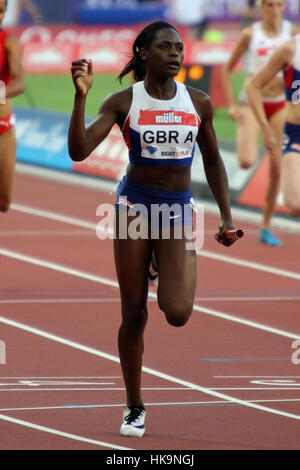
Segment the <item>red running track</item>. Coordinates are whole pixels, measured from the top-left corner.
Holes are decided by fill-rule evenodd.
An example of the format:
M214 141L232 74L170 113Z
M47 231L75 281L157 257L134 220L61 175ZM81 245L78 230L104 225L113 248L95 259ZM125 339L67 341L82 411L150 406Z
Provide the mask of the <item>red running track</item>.
M1 217L0 243L1 283L0 316L0 339L5 346L5 364L0 365L0 449L134 449L138 450L167 449L172 450L199 449L299 449L300 413L300 365L292 363L293 342L300 337L299 326L300 299L299 234L277 230L285 245L278 248L265 247L257 241L257 225L235 222L245 230L245 237L229 249L217 244L213 236L218 225L217 217L205 214L205 244L198 257L198 284L193 315L185 327L176 329L167 324L155 301L155 290L151 290L149 298L149 321L146 329L143 380L144 398L147 409L146 434L142 439L120 437L119 432L124 404L125 392L118 359L117 336L120 320L120 303L113 258L112 240L98 240L94 231L97 223L96 208L102 202L113 202L113 196L96 190L24 175L17 173L12 211Z

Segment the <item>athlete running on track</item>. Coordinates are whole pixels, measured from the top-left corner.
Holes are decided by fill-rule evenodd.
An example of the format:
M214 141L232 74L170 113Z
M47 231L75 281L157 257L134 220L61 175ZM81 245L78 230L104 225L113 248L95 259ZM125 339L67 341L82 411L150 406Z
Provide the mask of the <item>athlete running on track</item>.
M13 184L17 145L14 127L15 120L12 107L11 98L23 93L24 89L24 78L21 54L21 50L18 39L8 31L1 28L0 31L0 91L1 95L0 106L0 210L5 213L9 208L11 199ZM7 0L0 0L0 25L2 25L7 6Z
M221 219L219 234L234 228L231 215L227 177L218 149L212 122L213 118L212 104L208 96L202 92L174 81L183 61L183 43L177 31L166 22L154 22L143 29L134 42L132 58L119 76L120 80L132 71L135 84L108 97L101 106L98 118L86 128L84 124L85 103L88 92L92 85L92 62L85 59L72 62L72 75L76 90L74 107L69 130L69 154L73 160L80 161L86 158L106 137L115 123L121 128L129 150L129 163L126 175L119 184L116 203L116 233L114 241L114 253L121 297L122 319L118 337L119 353L127 394L127 405L124 412L121 434L128 436L143 436L145 429L144 424L145 412L141 391L141 376L144 329L147 321L148 271L153 249L155 254L158 267L159 279L157 294L158 304L170 325L179 327L184 325L192 314L196 282L196 250L186 250L186 231L179 240L174 235L176 224L185 225L192 233L192 216L190 184L190 174L195 142L199 144L203 159L207 180L219 206ZM160 234L159 239L120 237L119 214L141 202L150 212L155 204L164 203L167 212L175 202L179 208L189 207L186 218L179 214L167 218L171 226L169 239L164 239ZM136 216L127 217L128 226Z
M285 123L282 144L283 151L282 172L282 185L285 204L291 215L295 217L300 217L300 109L300 34L294 38L281 45L274 53L266 65L262 68L258 74L254 75L248 85L247 90L249 101L263 131L264 143L267 149L272 152L274 148L278 145L277 140L272 129L263 112L261 102L261 91L265 85L276 76L279 71L284 71L285 81L286 97Z
M262 20L257 22L243 30L228 62L223 67L222 74L224 87L229 105L229 115L232 120L237 120L237 152L240 168L247 169L254 165L258 157L258 140L260 128L251 108L248 104L245 90L250 79L267 61L275 48L299 32L299 28L283 18L285 0L261 0L260 5ZM281 143L285 103L283 74L279 73L268 82L266 82L262 91L262 100L266 117L276 137L278 144L269 149L269 180L267 188L261 228L259 232L259 240L264 243L273 246L281 245L281 241L276 238L270 230L270 226L280 185L281 163ZM247 51L248 55L248 63L249 75L246 79L240 97L240 107L237 106L230 79L230 75L238 61Z

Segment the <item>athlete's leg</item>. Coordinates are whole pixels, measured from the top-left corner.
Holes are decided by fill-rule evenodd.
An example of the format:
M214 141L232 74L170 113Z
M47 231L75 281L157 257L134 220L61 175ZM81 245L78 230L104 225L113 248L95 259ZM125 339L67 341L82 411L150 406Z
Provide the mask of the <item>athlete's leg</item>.
M134 240L129 237L120 240L118 236L119 230L118 216L117 218L116 229L116 236L114 242L114 253L117 273L120 289L121 298L122 320L118 336L118 342L121 366L126 388L128 406L143 406L143 401L141 395L141 378L142 358L144 347L143 334L147 319L148 272L152 249L151 241L149 239L145 240L141 238ZM133 217L128 217L128 224L132 221Z
M15 133L14 129L11 129L6 132L0 136L0 211L5 212L9 209L12 193L14 176L17 144Z
M282 163L283 167L282 174L282 179L284 199L285 204L290 213L294 217L300 217L300 183L299 185L300 177L300 151L298 152L290 152L284 155Z
M275 209L276 201L280 186L281 167L282 159L282 153L281 149L282 135L284 120L284 109L281 109L272 116L269 121L275 135L277 139L277 144L273 151L269 153L269 179L266 192L265 200L265 204L263 214L262 229L268 229L270 225L273 214Z
M186 245L188 241L185 236L184 230L192 230L191 226L187 226L183 228L183 235L181 239L174 239L174 229L171 228L171 239L167 240L161 239L154 241L154 247L156 259L158 267L158 287L157 294L159 307L165 314L167 321L173 326L183 326L187 321L192 313L196 286L196 255L195 250L187 250Z
M254 165L257 159L258 155L258 139L260 131L259 125L250 107L245 104L241 104L240 109L240 116L237 122L237 154L240 167L244 169L248 169Z

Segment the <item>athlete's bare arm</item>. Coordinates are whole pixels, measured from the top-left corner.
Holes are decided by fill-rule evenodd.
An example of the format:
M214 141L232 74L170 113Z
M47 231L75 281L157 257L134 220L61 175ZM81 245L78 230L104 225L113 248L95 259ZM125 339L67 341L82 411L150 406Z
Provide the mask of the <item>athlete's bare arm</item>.
M18 40L13 34L8 34L6 41L6 51L11 80L9 84L6 87L6 98L8 99L16 96L24 92L25 87L23 66L21 56L21 48Z
M228 104L228 110L230 118L234 120L238 118L238 113L236 100L233 88L231 82L231 74L235 67L238 62L244 54L248 49L251 41L252 33L252 28L248 27L243 30L237 43L232 53L228 62L223 65L221 76L224 89Z
M300 34L300 27L296 24L293 23L292 26L292 36L294 36L298 34Z
M31 0L20 0L20 3L23 8L30 14L36 24L41 23L43 19L43 17L41 13L35 3Z
M114 124L118 124L121 128L130 107L132 92L130 88L112 94L105 99L100 108L98 117L92 123L86 127L84 123L86 99L93 82L92 62L83 59L72 62L72 75L76 91L74 107L69 128L68 142L69 148L69 154L73 161L81 161L88 157L95 148L106 138Z
M213 125L213 107L209 96L202 92L188 87L189 92L197 112L201 119L201 123L197 138L197 142L202 155L203 163L207 181L219 207L222 221L221 224L223 230L227 230L233 228L230 208L229 191L227 176L223 162L219 152L215 131Z

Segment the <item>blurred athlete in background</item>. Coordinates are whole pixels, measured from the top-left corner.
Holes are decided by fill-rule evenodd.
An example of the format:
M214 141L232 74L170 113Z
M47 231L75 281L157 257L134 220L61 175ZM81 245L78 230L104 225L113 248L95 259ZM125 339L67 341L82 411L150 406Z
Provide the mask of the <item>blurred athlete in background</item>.
M7 9L3 24L4 28L10 28L17 25L19 21L21 14L22 8L30 15L33 20L34 24L40 24L43 18L41 13L36 5L33 0L9 0L8 2Z
M172 18L176 23L176 24L188 27L189 31L189 36L191 40L196 39L201 39L203 36L208 26L209 22L209 14L210 0L188 0L188 2L185 0L170 0L168 1L170 8L169 13Z
M223 66L222 73L223 82L229 106L229 115L232 120L237 120L237 153L240 167L247 170L256 163L258 156L258 137L261 129L248 102L245 90L250 79L267 61L275 48L299 32L299 28L283 18L285 6L285 0L261 0L260 5L262 20L257 22L243 30L228 62ZM263 243L273 246L281 245L281 241L276 238L270 230L271 221L275 208L276 201L280 186L281 164L281 142L284 117L285 99L283 73L279 73L266 83L262 91L262 98L265 115L277 140L277 145L269 149L269 177L261 226L259 233L259 240ZM230 76L236 65L246 51L248 55L248 63L249 75L246 79L241 93L239 107L236 102Z
M20 45L18 39L6 29L2 29L2 23L6 12L7 4L7 0L0 0L0 78L1 82L0 127L0 211L4 212L8 210L10 205L13 184L17 145L14 127L15 121L11 98L23 93L25 87Z
M255 75L251 79L247 87L247 91L250 103L263 131L264 143L269 152L273 153L278 145L277 139L271 126L265 116L261 102L262 89L281 71L284 71L286 95L285 123L282 144L283 153L282 168L282 186L284 198L284 202L291 215L295 217L300 217L300 33L296 37L280 46L274 53L265 66Z

